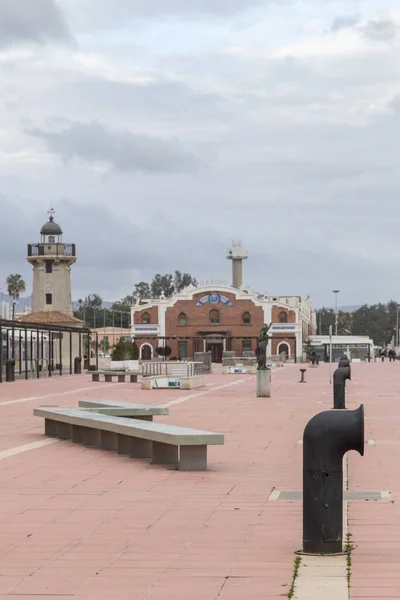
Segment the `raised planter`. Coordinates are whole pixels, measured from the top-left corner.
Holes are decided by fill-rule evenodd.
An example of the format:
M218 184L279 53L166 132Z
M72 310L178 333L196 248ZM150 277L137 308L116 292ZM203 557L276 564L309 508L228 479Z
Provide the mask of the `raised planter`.
M141 384L142 389L146 390L157 389L178 389L187 390L194 389L205 386L204 376L200 376L182 377L178 377L156 376L143 378Z
M257 366L241 366L237 365L235 366L227 366L222 368L222 373L225 374L255 374L257 371Z

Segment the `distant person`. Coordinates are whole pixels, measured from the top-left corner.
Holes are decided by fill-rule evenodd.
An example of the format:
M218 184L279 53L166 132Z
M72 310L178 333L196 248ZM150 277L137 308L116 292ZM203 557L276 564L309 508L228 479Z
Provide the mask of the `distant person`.
M382 350L380 352L381 361L384 362L386 353L384 352L386 351Z

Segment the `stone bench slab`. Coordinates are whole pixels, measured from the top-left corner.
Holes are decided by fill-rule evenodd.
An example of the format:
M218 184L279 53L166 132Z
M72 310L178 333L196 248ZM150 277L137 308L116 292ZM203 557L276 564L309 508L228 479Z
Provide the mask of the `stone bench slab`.
M149 417L160 415L168 415L169 411L168 407L145 405L147 404L140 404L107 400L79 400L79 407L87 409L91 412L96 412L109 415L132 417Z
M152 458L153 464L160 464L179 465L180 470L197 471L207 469L207 445L224 445L224 434L191 429L177 426L102 414L83 409L37 408L33 412L35 416L43 417L45 421L45 434L63 439L71 439L76 443L82 443L89 447L93 447L116 450L121 454L126 454L138 458ZM178 447L180 447L180 460L178 456Z
M104 376L105 382L111 382L113 377L117 377L119 382L125 382L127 377L129 377L131 383L137 383L137 377L142 373L131 371L124 371L111 370L107 371L91 371L92 379L93 382L100 382L100 376Z

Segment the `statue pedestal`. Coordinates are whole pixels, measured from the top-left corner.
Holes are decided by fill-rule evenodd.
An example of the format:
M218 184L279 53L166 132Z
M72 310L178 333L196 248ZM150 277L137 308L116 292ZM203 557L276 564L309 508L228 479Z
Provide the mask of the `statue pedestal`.
M262 369L257 371L257 392L256 397L271 397L271 369Z

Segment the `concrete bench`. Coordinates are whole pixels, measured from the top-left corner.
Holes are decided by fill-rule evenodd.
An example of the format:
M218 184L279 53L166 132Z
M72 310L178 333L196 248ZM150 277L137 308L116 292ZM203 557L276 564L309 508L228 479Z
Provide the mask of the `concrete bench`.
M134 418L144 420L153 421L153 416L169 414L169 409L166 407L115 401L109 400L79 400L79 407L84 408L89 411L107 415L124 417L129 418Z
M92 377L92 382L100 382L100 375L104 376L104 382L112 382L113 377L117 377L119 382L125 382L125 378L128 376L130 379L130 383L137 383L137 378L140 373L127 371L114 371L112 370L108 371L91 371Z
M202 471L207 469L207 445L224 445L224 435L220 434L134 419L112 416L91 412L86 409L38 408L33 410L34 415L45 419L45 435L71 440L76 443L83 443L85 446L113 450L125 455L136 458L151 458L153 464L179 465L179 470L186 471ZM178 458L178 448L180 448L180 455Z

